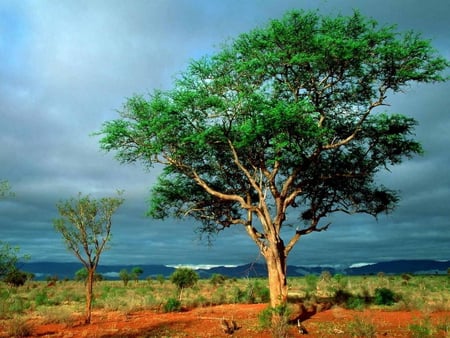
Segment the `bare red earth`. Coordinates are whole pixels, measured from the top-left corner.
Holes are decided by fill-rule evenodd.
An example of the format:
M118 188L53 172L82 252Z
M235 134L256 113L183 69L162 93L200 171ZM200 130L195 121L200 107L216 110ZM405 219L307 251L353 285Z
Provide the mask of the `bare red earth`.
M180 337L261 337L272 337L270 330L260 331L258 320L258 315L267 306L264 304L233 304L199 308L182 312L164 313L145 311L128 314L114 312L94 311L91 325L82 325L82 316L78 317L70 324L43 324L39 318L32 319L29 323L32 328L32 337ZM450 312L438 312L425 315L417 311L407 312L373 310L357 311L346 310L338 307L333 308L316 314L303 322L309 334L304 337L345 337L349 335L345 331L349 322L359 319L364 323L371 323L376 327L376 337L410 337L409 324L418 323L426 318L433 323L450 322ZM220 324L222 319L235 320L239 328L231 335L223 332ZM300 337L296 325L290 325L289 330L289 337ZM447 337L448 333L443 331L436 333L435 337ZM0 332L0 337L8 337L5 327ZM8 325L4 320L0 325Z

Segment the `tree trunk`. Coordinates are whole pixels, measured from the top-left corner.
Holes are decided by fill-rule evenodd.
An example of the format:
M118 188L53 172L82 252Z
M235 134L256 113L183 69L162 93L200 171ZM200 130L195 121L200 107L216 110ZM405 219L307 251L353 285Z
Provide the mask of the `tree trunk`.
M93 296L93 288L95 269L93 268L89 268L88 270L88 274L86 286L86 317L85 322L86 324L90 324L91 320L92 304Z
M287 273L286 258L284 252L284 248L278 247L270 248L265 252L265 257L268 271L268 275L270 295L270 307L275 308L284 305L287 301L288 293L286 271Z

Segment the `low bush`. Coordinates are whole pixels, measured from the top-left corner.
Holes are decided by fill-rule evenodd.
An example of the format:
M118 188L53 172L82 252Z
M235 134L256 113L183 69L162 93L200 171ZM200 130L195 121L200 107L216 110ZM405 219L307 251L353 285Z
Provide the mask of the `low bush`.
M270 292L269 288L265 285L262 285L260 281L258 280L249 281L247 285L246 291L244 293L244 301L247 303L264 303L269 301L270 299Z
M174 298L171 297L170 299L169 297L164 305L164 311L167 312L175 312L180 311L181 307L181 303L178 299Z
M227 277L223 275L215 273L216 274L212 274L212 276L210 278L210 283L215 286L225 283L225 282L227 279Z
M376 290L375 288L374 299L374 304L379 305L389 305L387 306L393 305L397 300L398 302L398 298L395 293L391 290L387 288L377 288Z
M265 309L259 314L258 318L261 329L270 329L273 337L286 337L288 332L289 324L289 318L291 313L290 308L286 305L282 305L277 307L269 307Z
M18 270L15 269L11 271L4 277L4 282L15 287L23 286L27 280L29 276L29 274L25 272Z
M37 306L46 305L50 302L49 301L47 293L45 290L44 290L37 293L34 299L35 303Z
M347 309L360 310L361 310L366 306L366 302L364 298L365 297L357 296L352 296L346 301L345 306Z

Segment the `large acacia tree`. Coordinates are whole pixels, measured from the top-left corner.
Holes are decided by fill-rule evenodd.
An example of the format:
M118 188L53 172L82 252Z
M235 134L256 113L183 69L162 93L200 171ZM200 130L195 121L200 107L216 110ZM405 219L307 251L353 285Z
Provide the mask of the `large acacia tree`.
M60 217L53 221L55 230L61 234L68 249L74 253L75 255L84 266L87 272L86 289L86 313L85 322L90 323L91 317L93 290L93 286L95 279L95 274L102 252L106 249L111 237L112 217L116 210L120 207L124 200L121 196L123 192L118 192L118 197L107 197L95 199L88 195L83 196L80 192L77 198L72 198L58 203L57 207Z
M413 32L397 33L395 26L381 26L356 12L349 16L323 17L316 12L290 11L282 18L240 36L224 46L214 55L191 61L188 69L175 80L173 90L155 92L148 97L136 96L128 99L118 119L104 123L101 132L101 148L115 152L122 163L141 161L146 165L163 164L165 168L151 194L150 215L157 218L190 216L199 221L202 233L214 234L232 226L240 226L255 243L266 261L272 306L281 305L287 298L286 266L289 253L303 235L325 230L330 226L326 217L335 212L377 214L392 211L398 201L397 193L375 182L375 174L421 152L421 145L412 138L416 120L399 114L389 114L382 109L389 95L402 91L413 82L436 82L446 80L441 74L449 64L418 34ZM281 231L288 224L291 230Z

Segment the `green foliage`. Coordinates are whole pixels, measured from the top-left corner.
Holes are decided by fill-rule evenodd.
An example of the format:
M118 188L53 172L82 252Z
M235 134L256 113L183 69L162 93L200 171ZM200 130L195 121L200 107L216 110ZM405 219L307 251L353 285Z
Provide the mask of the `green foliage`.
M86 268L81 268L75 272L75 280L78 281L86 281L88 276L88 272Z
M165 279L164 275L160 274L156 276L156 280L162 285L164 283Z
M175 312L180 311L181 307L181 303L178 299L174 298L168 298L165 304L164 305L164 311L167 312Z
M170 277L170 281L175 285L176 285L179 290L192 287L196 284L199 278L198 274L192 269L188 268L177 268Z
M346 301L345 304L346 309L361 310L366 306L366 300L364 297L351 295Z
M241 35L214 55L192 61L188 68L176 81L173 91L157 91L147 99L141 96L132 97L125 104L120 119L105 123L101 132L101 147L107 151L116 150L118 159L124 163L142 161L146 164L162 163L167 166L153 191L150 214L157 217L189 215L203 222L205 231L215 232L212 222L227 227L240 216L239 208L250 209L235 196L250 192L255 205L262 196L243 168L252 171L262 167L269 172L258 183L275 183L277 178L292 181L292 193L298 187L302 187L295 195L297 202L305 205L308 219L326 216L335 204L341 209L375 214L392 209L398 199L393 192L373 183L373 176L378 170L421 152L420 145L408 137L416 124L413 119L398 115L370 114L374 108L383 104L388 93L401 91L412 82L433 82L446 80L441 74L449 64L419 34L408 32L403 34L396 32L393 26L380 27L373 21L356 12L351 16L327 17L314 12L291 11L280 19L271 21L266 26ZM281 181L272 186L272 194L276 197ZM293 168L301 171L290 177Z
M233 303L242 303L246 302L247 297L246 296L246 292L237 286L234 286L232 292L232 299Z
M132 276L126 269L122 269L119 273L119 276L122 281L123 281L125 287L126 286L127 286L129 281L132 277Z
M86 282L88 277L88 272L86 268L84 267L75 272L75 280L77 281L81 281ZM94 281L99 281L103 280L103 276L101 274L97 273L95 273L94 276Z
M347 287L348 281L348 277L345 276L341 274L335 274L333 277L337 284L340 289L345 289Z
M270 329L273 337L277 337L282 338L287 336L289 325L289 317L291 312L287 304L283 304L276 307L269 307L265 309L259 314L258 318L261 329Z
M225 282L228 278L226 276L219 274L215 273L211 275L210 279L210 283L215 286L225 283Z
M264 303L269 301L270 297L270 292L268 287L263 283L259 280L254 280L250 282L249 282L247 286L246 292L247 296L247 301L250 303L258 303L256 302Z
M139 279L139 278L142 274L144 272L142 268L140 267L133 267L131 271L131 274L133 278L137 283Z
M393 291L387 288L377 288L376 290L375 288L374 300L374 304L379 305L393 305L398 299L398 298Z
M43 305L47 305L49 302L48 295L46 291L44 290L38 293L37 293L34 300L36 305L38 306Z
M316 291L318 281L318 277L315 275L311 275L311 274L305 276L305 281L307 286L306 291L307 295L308 295Z
M65 201L60 201L56 206L61 217L53 221L55 230L61 234L69 250L73 252L78 259L82 262L85 267L97 267L100 256L110 239L111 234L112 216L116 210L120 207L124 200L121 196L122 192L118 191L118 197L106 197L98 199L94 199L88 195L84 196L79 193L77 198L72 198Z
M0 200L6 198L15 196L11 189L11 187L8 181L6 180L0 180Z
M14 274L18 271L16 266L19 260L28 260L29 256L27 255L19 256L20 250L19 246L13 247L8 243L0 240L0 279L7 277L9 275Z
M302 235L325 230L330 224L323 224L324 219L337 211L349 214L362 213L374 216L393 211L399 200L396 192L376 182L379 172L421 153L422 147L413 137L416 120L406 116L377 111L378 107L385 106L388 95L402 92L412 84L445 81L443 74L450 64L434 50L429 41L414 32L399 33L394 26L382 26L356 12L349 16L322 16L318 12L290 11L281 18L241 35L222 47L216 54L191 61L187 69L176 79L172 90L154 92L149 97L135 96L126 101L118 119L107 122L102 126L100 145L105 151L115 151L117 159L123 163L141 162L149 167L159 163L165 167L152 190L149 215L158 218L190 216L200 222L200 233L212 236L232 226L242 226L259 248L270 247L277 249L269 255L278 255L282 263ZM283 232L288 213L302 220L295 231ZM280 239L282 232L291 238ZM273 295L272 300L279 299L278 295Z

